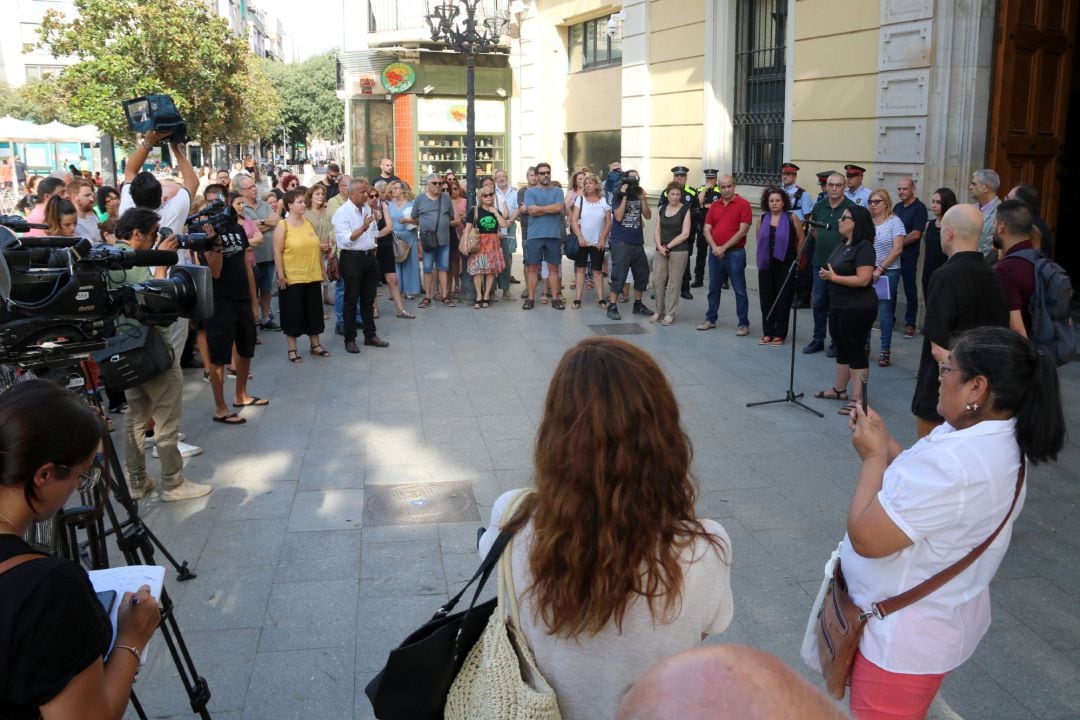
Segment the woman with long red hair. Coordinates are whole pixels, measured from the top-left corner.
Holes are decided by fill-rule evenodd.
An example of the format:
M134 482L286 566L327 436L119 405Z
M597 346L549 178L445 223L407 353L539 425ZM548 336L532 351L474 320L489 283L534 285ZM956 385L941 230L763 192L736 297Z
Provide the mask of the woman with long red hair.
M696 490L690 475L692 447L680 424L677 400L660 367L647 353L625 341L602 337L583 340L564 355L550 383L535 448L535 490L524 498L503 529L514 532L512 555L513 588L520 608L520 623L541 672L556 692L563 720L614 718L622 693L656 661L699 644L707 635L722 632L732 619L733 605L730 584L730 540L721 524L695 516ZM495 501L490 528L481 539L480 552L485 555L498 534L498 520L519 491L510 491Z

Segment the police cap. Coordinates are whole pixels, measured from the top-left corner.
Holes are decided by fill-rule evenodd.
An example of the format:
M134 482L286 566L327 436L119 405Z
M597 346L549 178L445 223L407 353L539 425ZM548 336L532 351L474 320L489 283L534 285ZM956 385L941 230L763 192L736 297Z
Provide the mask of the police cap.
M853 177L863 175L865 172L865 168L862 167L855 164L847 164L843 166L847 176L848 177Z
M673 175L688 175L689 171L688 167L682 166L676 166L670 169Z

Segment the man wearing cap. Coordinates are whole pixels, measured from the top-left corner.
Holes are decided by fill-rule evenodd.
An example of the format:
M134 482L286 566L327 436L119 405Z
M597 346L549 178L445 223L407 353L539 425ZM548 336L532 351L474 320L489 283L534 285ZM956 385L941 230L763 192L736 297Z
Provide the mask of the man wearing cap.
M683 188L682 203L690 208L691 218L691 232L686 243L692 254L701 226L697 219L699 207L697 200L698 190L687 183L689 169L684 166L676 166L671 169L673 182L680 184ZM688 258L681 285L681 297L688 300L692 300L694 296L690 293L691 275ZM668 202L666 193L662 193L658 203L658 207L661 211Z
M815 204L823 199L827 196L826 186L828 177L836 171L830 170L827 171L823 171L816 173L820 190L815 200Z
M805 189L797 184L797 174L801 168L793 163L787 162L781 166L782 188L791 200L791 209L799 220L803 220L813 210L813 200Z
M704 169L705 183L697 192L697 213L700 214L699 226L702 230L697 237L697 250L698 254L694 268L694 278L690 288L699 288L703 286L706 263L709 255L709 247L704 234L704 220L710 205L722 196L717 185L718 169Z
M867 208L870 195L870 190L862 185L865 168L854 164L845 164L844 168L846 175L847 188L844 195L855 204Z

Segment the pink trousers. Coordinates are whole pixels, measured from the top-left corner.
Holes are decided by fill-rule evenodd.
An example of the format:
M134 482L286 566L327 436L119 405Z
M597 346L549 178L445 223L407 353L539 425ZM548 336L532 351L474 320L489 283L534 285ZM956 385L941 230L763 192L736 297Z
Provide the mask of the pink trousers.
M872 663L864 657L860 651L856 656L851 676L850 707L854 720L923 720L946 674L908 674L889 672Z

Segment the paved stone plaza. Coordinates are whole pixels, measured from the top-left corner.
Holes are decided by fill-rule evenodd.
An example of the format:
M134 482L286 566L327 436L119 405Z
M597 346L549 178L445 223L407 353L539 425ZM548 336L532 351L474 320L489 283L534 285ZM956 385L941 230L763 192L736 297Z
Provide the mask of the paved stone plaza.
M245 427L226 427L210 422L213 400L199 370L186 371L184 433L206 452L187 462L186 477L216 486L210 497L178 503L142 502L146 520L177 558L187 560L199 577L178 584L170 567L167 583L187 645L214 695L209 706L214 718L244 720L371 718L364 688L396 643L427 618L470 576L478 563L474 538L500 492L530 483L532 443L550 376L565 349L609 322L591 300L580 311L543 306L523 313L519 301L499 303L487 310L433 306L413 321L396 319L384 296L378 333L392 346L346 355L339 336L323 336L334 357L290 365L281 333L263 333L248 392L272 400L268 408L244 409ZM697 289L695 301L681 303L678 324L664 329L624 310L624 322L643 331L625 337L650 352L667 371L681 401L682 422L693 438L700 514L721 521L733 539L735 616L729 630L713 641L751 644L773 653L801 671L797 651L824 561L841 536L858 465L838 403L809 399L825 419L786 403L747 409L746 402L784 396L790 348L758 347L758 297L751 292L751 336L735 337L733 295L725 291L717 330L694 331L704 314L705 293ZM1026 505L993 588L994 623L974 658L946 680L932 717L1061 720L1080 717L1080 442L1075 431L1057 465L1032 469ZM365 499L380 485L454 481L471 484L480 519L441 524L365 525ZM903 445L912 443L915 429L909 409L920 340L906 341L896 334L892 368L871 370L870 399ZM164 644L158 636L136 690L151 718L192 717ZM832 384L834 365L823 355L797 354L795 387L808 394ZM1080 363L1062 372L1068 426L1080 428ZM799 346L809 339L810 312L799 311Z

